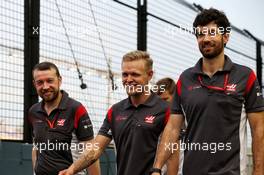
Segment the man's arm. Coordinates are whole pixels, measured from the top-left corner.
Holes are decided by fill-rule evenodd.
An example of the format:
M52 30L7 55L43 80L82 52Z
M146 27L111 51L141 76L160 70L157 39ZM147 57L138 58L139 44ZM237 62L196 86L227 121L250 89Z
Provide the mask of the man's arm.
M263 175L264 173L264 148L263 150L264 142L264 112L258 112L254 113L248 113L249 124L250 124L252 136L252 143L253 161L253 175Z
M180 140L178 140L177 143L179 149L178 149L174 152L172 154L167 161L167 175L177 175L179 170L180 154Z
M59 175L73 175L78 172L94 163L100 156L103 152L106 147L111 141L112 140L108 137L100 135L97 135L93 141L91 142L92 144L92 148L86 149L79 159L75 162L67 169L59 172Z
M180 145L175 145L176 144L178 143L178 139L183 120L183 115L181 114L171 114L170 118L164 130L161 138L161 142L159 144L155 159L154 166L152 167L161 169L164 164L168 159L169 158L173 151L177 151L177 149L173 150L172 151L173 144L178 148L178 150ZM153 173L153 175L157 174L159 173ZM180 156L177 156L177 160L179 157Z
M33 174L35 174L35 167L37 156L37 151L33 146L32 151L32 162Z
M91 165L87 168L87 171L89 175L101 175L100 164L99 158L98 160L97 158L96 162Z
M87 171L89 175L101 175L100 166L100 162L98 158L96 161L97 162L95 162L91 165L87 167ZM88 141L84 141L80 142L84 144L85 145L87 146L83 148L86 148L90 147L90 145L94 143L91 142L94 140L90 140Z

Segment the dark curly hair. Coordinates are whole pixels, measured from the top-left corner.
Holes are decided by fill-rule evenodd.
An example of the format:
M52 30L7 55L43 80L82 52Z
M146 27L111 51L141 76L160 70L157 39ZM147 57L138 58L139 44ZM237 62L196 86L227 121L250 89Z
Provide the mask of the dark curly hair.
M199 26L204 26L210 23L210 22L214 22L217 26L218 27L220 27L224 29L224 34L231 31L230 23L224 12L218 10L213 8L209 8L211 9L205 9L200 12L196 17L193 23L193 26L194 32L198 25Z

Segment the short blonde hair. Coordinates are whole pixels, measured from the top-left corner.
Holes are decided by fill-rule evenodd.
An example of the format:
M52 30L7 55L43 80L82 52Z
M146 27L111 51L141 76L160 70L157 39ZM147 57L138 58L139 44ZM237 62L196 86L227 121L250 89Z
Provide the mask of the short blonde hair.
M152 70L153 65L153 61L150 57L149 53L145 51L135 50L137 51L133 51L129 52L123 56L122 62L128 61L143 60L145 61L147 70Z

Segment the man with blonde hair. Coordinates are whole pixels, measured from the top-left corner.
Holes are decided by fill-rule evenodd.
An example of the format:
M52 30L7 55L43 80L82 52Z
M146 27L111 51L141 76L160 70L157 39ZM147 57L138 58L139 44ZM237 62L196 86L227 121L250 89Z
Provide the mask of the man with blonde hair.
M117 175L147 175L153 165L159 137L165 126L168 120L170 113L169 105L150 90L148 85L153 75L153 69L152 71L153 62L148 53L143 51L133 51L124 55L122 62L122 82L129 97L113 105L108 111L105 120L94 141L98 147L85 151L81 158L74 163L66 170L59 173L59 175L72 175L91 164L98 159L108 144L114 139L117 152Z

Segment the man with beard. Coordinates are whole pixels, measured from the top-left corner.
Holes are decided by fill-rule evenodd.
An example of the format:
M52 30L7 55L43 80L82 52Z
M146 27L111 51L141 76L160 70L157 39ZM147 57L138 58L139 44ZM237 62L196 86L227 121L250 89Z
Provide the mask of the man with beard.
M224 47L228 42L230 31L230 24L224 13L212 8L203 10L195 19L193 25L199 48L203 56L194 67L188 69L181 74L176 86L176 92L173 101L170 119L164 131L153 168L158 171L168 159L170 154L171 144L176 142L184 118L187 126L186 134L184 140L185 149L184 154L183 171L183 175L247 175L246 166L247 159L246 152L246 122L248 118L251 129L252 137L253 163L253 175L264 175L264 151L263 147L264 143L264 105L260 87L257 80L254 72L248 67L233 63L229 57L224 54ZM157 175L160 173L152 173L152 175ZM210 147L214 144L214 148Z
M33 172L37 175L57 175L59 171L69 167L73 161L73 152L78 151L81 146L86 147L90 147L93 136L93 128L89 117L84 106L79 102L69 97L67 93L60 89L62 78L56 65L49 62L43 62L36 65L35 66L32 72L33 76L33 83L36 89L37 93L42 99L42 101L32 106L29 111L29 120L33 130L33 141L32 158ZM87 168L90 175L100 175L99 161ZM78 140L79 144L73 142L73 140Z
M117 175L147 175L154 162L158 139L166 124L169 116L170 109L168 104L149 90L148 85L153 75L152 67L153 62L148 53L141 51L132 51L123 56L122 65L122 82L129 97L115 104L109 109L103 124L99 132L94 141L99 144L99 149L95 149L85 151L82 157L74 163L66 170L60 172L59 175L72 175L90 164L99 158L103 151L113 138L116 146L116 150L117 154L116 158L117 162Z

